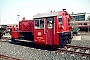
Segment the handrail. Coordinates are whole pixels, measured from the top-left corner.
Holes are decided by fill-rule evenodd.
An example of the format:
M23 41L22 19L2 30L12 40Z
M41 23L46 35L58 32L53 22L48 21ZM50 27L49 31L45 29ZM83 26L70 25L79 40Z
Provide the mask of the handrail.
M54 24L54 36L55 34L55 22Z

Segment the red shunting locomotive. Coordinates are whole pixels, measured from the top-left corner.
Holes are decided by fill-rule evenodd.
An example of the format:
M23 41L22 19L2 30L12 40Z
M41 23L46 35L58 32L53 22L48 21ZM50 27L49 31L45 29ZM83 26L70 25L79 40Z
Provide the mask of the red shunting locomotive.
M23 20L19 22L19 29L17 30L15 30L14 26L12 29L11 35L12 41L18 40L20 41L33 42L37 45L53 46L56 47L64 47L65 44L70 44L72 39L72 33L71 28L72 30L72 24L71 26L72 19L71 17L65 9L62 10L64 11L59 11L55 12L54 10L54 12L46 13L38 14L34 16L33 15L33 20L26 20L24 17Z

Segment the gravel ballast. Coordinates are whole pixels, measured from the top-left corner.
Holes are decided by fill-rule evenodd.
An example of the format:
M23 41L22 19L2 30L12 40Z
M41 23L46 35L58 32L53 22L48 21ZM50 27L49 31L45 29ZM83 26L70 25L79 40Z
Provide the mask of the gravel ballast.
M72 43L70 44L74 45L87 47L90 47L90 35L81 35L81 40L72 40Z
M90 57L85 58L81 58L83 57L79 55L72 56L68 53L60 54L62 53L56 52L55 54L55 51L51 51L39 49L29 47L25 46L18 45L12 44L5 42L0 42L0 54L5 55L9 55L7 56L18 58L22 58L24 60L80 60L84 59L89 60L90 58Z

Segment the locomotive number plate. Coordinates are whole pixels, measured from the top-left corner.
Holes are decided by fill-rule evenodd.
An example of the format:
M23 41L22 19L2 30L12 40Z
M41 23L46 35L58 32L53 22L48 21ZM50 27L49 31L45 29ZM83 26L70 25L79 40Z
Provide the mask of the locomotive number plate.
M41 36L41 32L38 32L38 36Z

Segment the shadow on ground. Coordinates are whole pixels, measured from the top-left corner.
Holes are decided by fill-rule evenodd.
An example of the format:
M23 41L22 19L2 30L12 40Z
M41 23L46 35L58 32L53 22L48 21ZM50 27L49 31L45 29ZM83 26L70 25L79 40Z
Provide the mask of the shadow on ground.
M57 48L56 47L48 46L43 46L37 45L32 42L18 42L20 41L13 42L11 41L8 43L13 44L23 46L32 48L44 50L53 51L57 50Z

